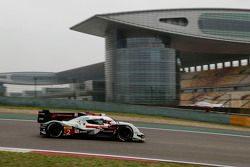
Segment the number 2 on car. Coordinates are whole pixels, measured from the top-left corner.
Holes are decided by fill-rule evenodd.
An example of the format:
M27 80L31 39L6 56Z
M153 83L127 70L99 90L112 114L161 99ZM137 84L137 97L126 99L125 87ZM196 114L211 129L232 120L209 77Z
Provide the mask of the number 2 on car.
M71 127L64 127L64 135L66 135L66 136L74 134L73 128Z

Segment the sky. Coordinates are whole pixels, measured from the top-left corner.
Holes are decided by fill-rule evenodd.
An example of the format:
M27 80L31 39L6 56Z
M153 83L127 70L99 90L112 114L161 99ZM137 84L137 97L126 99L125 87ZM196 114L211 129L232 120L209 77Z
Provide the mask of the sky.
M181 8L194 8L198 7L235 8L250 9L250 0L0 0L0 73L7 72L35 71L48 72L57 72L79 67L101 62L105 60L104 39L99 37L89 35L70 30L69 28L78 23L83 21L96 14L138 10L162 9Z

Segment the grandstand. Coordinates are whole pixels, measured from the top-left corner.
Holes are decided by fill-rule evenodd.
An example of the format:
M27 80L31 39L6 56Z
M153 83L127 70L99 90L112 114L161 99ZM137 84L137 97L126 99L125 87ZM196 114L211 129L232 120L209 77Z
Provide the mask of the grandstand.
M192 105L200 101L204 101L216 104L222 104L226 107L241 108L250 108L250 69L248 64L243 66L233 67L226 67L226 68L195 72L182 72L181 77L181 86L182 90L180 102L180 106L187 105Z

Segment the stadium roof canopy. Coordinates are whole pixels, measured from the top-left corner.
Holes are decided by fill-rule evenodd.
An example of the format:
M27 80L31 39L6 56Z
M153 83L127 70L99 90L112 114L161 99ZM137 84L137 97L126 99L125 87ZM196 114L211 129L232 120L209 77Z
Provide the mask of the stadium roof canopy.
M8 73L0 73L0 83L12 84L25 85L44 85L57 84L61 84L57 78L55 73L49 72L10 72Z
M61 84L76 83L85 81L90 80L104 80L104 62L99 63L81 67L63 71L57 73L49 72L16 72L0 73L0 83L8 84L27 85L54 85Z
M129 32L136 31L147 34L162 35L167 36L170 40L170 47L179 50L183 66L192 66L206 64L210 64L220 62L224 62L228 60L237 60L247 58L249 58L250 52L250 10L242 9L196 8L198 9L173 9L157 10L139 11L104 14L96 15L70 28L73 30L101 37L105 37L106 32L111 28L116 28L129 34Z

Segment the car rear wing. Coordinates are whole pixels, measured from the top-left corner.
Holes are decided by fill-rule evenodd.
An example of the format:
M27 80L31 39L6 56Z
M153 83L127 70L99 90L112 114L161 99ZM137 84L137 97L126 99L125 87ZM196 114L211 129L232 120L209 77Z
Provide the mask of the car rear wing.
M37 122L40 123L44 123L52 120L56 120L60 121L65 120L69 120L77 117L87 115L84 113L79 113L75 112L69 113L64 112L56 113L52 113L48 110L40 110L42 111L38 111L38 115Z

